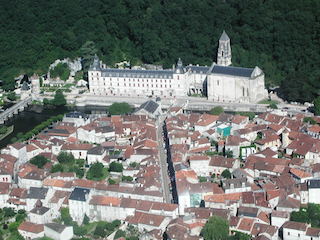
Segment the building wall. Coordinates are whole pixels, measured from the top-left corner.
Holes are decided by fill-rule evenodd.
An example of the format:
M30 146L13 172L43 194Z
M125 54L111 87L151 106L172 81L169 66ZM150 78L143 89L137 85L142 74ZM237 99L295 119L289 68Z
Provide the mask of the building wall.
M311 203L320 204L320 188L310 188L308 189L309 197L309 203Z
M305 232L303 231L301 231L293 229L284 228L283 231L283 240L299 240L304 239L305 235Z
M55 240L68 240L72 239L73 235L73 227L69 226L64 229L61 233L57 232L46 226L44 226L44 231L46 236Z
M101 71L95 71L89 70L88 74L89 82L89 87L90 93L97 95L112 95L135 96L147 96L151 95L162 96L186 96L188 91L185 76L184 74L169 74L167 78L143 77L124 77L102 76L103 75Z

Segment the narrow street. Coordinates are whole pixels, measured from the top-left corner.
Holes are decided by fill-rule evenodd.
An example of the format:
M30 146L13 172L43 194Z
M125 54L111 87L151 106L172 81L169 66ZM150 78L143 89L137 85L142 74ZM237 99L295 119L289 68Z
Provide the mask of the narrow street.
M165 203L171 203L172 195L171 197L170 186L170 180L168 174L167 155L165 147L165 143L163 137L163 126L166 115L162 115L156 120L157 126L157 132L158 146L160 162L161 173L162 181L162 185Z

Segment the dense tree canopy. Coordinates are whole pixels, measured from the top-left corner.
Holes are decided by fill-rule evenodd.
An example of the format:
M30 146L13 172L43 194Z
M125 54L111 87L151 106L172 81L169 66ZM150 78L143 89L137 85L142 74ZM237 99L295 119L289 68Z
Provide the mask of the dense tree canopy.
M39 168L43 168L46 163L50 162L49 159L48 159L45 157L41 155L36 155L38 156L33 157L30 161L31 164L35 165Z
M120 102L122 103L114 103L108 108L108 112L112 115L121 115L129 113L133 111L133 109L129 104L125 102Z
M224 219L218 216L211 216L208 221L203 228L201 232L201 234L204 238L206 240L227 240L228 238L229 230L229 226L228 222Z
M14 87L13 77L20 74L45 73L48 69L49 64L58 58L83 56L86 69L95 52L109 65L128 59L133 63L142 62L163 64L169 68L180 56L186 64L193 63L210 65L216 57L218 39L223 29L227 31L232 43L233 64L248 67L260 66L265 72L268 84L281 85L286 99L297 101L312 100L319 94L320 74L317 68L320 61L319 41L320 37L320 1L310 0L272 0L266 1L250 0L197 0L193 1L181 0L98 0L88 1L84 0L62 1L17 0L2 2L0 10L0 79L4 81L4 88L8 89Z

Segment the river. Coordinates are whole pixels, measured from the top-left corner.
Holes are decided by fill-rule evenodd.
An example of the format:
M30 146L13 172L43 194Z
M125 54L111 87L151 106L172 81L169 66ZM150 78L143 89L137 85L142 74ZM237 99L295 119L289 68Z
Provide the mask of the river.
M79 111L84 112L88 114L93 113L105 113L106 107L96 107L92 106L84 107L63 107L52 109L45 109L41 106L32 105L34 106L30 106L22 112L17 115L15 115L7 121L5 123L6 126L14 125L14 131L5 138L0 141L0 149L11 143L13 138L17 136L18 133L25 133L31 130L36 126L42 122L53 116L55 116L59 114L63 114L72 111Z

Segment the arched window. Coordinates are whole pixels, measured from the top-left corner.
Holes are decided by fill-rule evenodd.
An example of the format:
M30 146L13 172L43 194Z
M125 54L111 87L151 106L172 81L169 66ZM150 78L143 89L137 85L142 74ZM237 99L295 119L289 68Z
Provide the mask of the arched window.
M244 97L245 95L245 90L243 86L242 88L242 93Z

